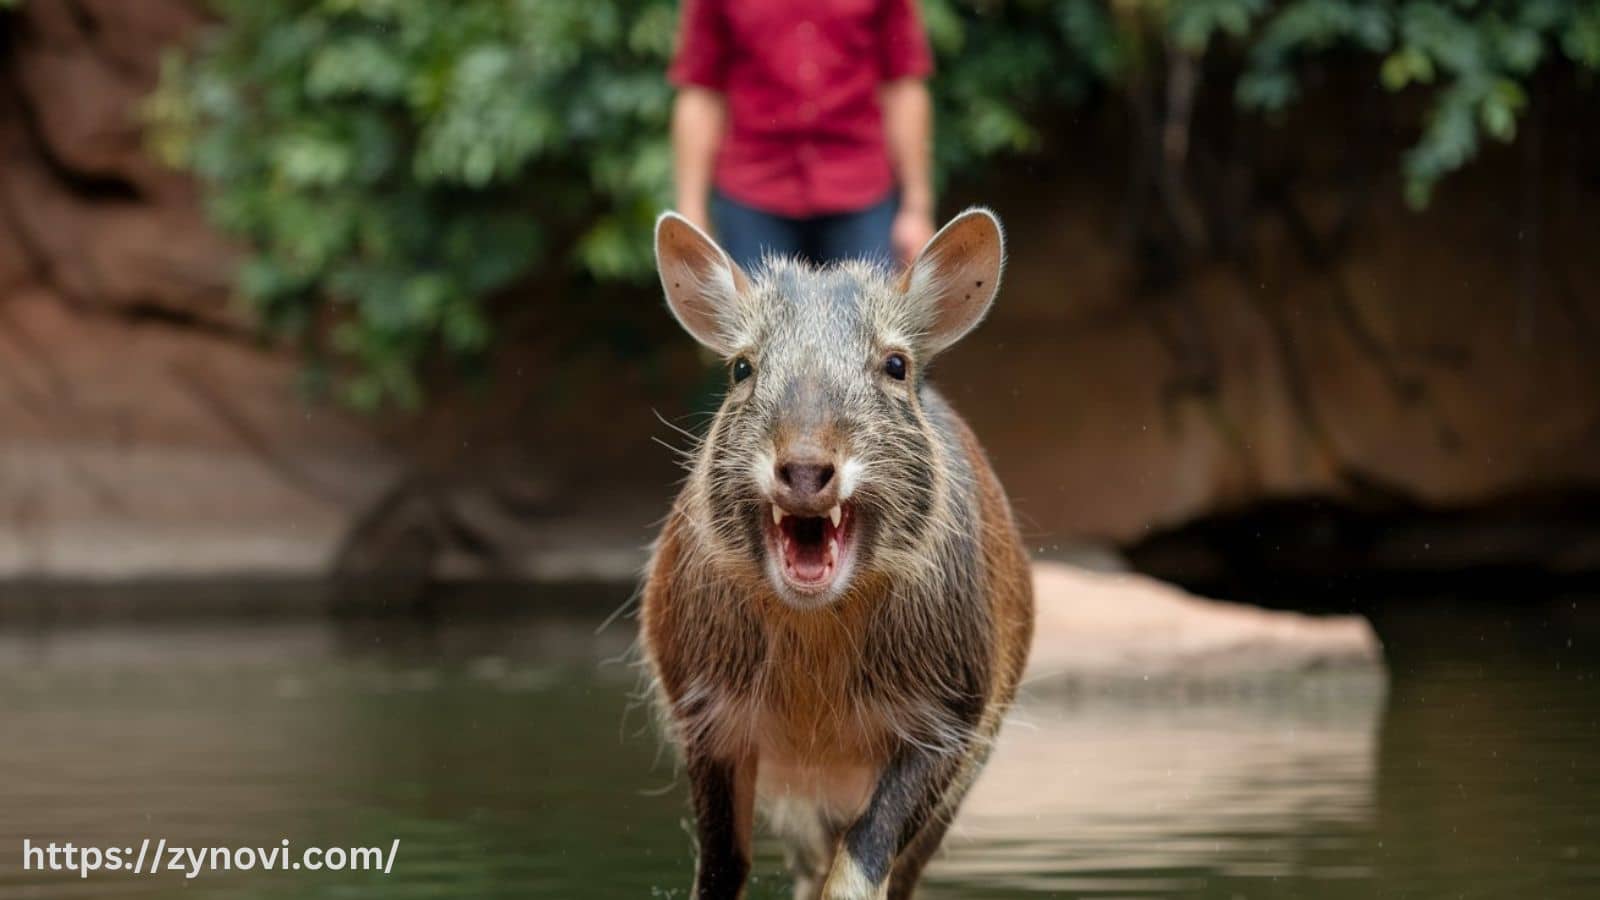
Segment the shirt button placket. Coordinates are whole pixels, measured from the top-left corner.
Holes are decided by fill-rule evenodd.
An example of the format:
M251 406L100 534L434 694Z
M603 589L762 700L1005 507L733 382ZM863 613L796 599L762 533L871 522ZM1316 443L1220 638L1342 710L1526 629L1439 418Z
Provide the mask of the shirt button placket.
M818 32L816 24L808 20L798 23L797 33L805 49L805 56L797 66L797 75L805 97L797 108L797 115L801 124L808 128L817 122L819 111L815 99L820 79L820 68L815 58ZM806 196L807 206L814 206L817 198L816 172L817 150L812 142L812 136L808 134L797 149L802 188Z
M818 191L816 165L818 157L817 148L808 138L800 144L796 151L799 161L800 181L806 204L810 208L815 208L818 200Z

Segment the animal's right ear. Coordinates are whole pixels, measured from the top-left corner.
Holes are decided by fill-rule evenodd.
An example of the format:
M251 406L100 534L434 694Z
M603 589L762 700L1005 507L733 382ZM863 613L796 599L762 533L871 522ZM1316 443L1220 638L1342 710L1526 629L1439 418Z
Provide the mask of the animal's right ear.
M670 211L660 215L655 228L655 250L657 265L669 307L680 324L698 341L720 355L727 356L734 352L728 326L736 304L749 292L749 281L744 273L713 240L682 215Z

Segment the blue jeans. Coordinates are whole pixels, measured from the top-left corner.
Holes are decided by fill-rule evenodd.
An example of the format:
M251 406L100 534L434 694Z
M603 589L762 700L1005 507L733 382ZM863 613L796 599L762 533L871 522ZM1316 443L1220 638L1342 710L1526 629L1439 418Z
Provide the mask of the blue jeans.
M754 273L766 253L803 257L818 265L850 258L871 260L889 264L893 259L890 237L891 226L898 209L898 198L895 194L863 210L796 219L773 214L737 202L717 191L712 191L709 211L721 245L741 268Z

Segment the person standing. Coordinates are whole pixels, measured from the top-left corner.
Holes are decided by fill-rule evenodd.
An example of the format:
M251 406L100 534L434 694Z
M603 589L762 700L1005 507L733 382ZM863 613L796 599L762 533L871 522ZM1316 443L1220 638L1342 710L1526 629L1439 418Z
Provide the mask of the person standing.
M678 212L712 233L741 267L754 268L766 252L804 256L819 264L852 257L908 263L934 233L931 151L932 106L926 84L933 61L913 0L684 0L677 51L667 76L676 87L671 129Z

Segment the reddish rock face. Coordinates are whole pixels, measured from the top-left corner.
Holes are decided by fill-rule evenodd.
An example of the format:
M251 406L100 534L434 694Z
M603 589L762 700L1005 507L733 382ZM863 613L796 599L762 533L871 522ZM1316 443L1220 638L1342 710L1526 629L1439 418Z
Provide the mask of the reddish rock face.
M203 221L193 183L146 157L136 109L155 84L159 51L185 39L202 21L197 4L167 0L130 4L106 0L39 0L7 14L8 47L0 59L0 370L0 575L97 576L192 574L202 572L310 572L324 569L357 512L370 504L393 472L392 456L361 426L332 411L308 409L295 390L295 359L260 345L228 296L234 251Z
M1055 208L1012 219L1013 258L994 318L941 365L941 381L986 441L1024 519L1048 535L1088 535L1125 541L1211 513L1266 499L1299 496L1410 501L1427 508L1469 507L1525 494L1600 485L1600 263L1593 247L1596 183L1552 165L1531 185L1505 155L1491 155L1441 189L1432 209L1420 215L1405 208L1394 180L1371 187L1373 200L1334 262L1312 263L1276 215L1261 214L1251 232L1249 265L1205 264L1176 289L1135 297L1116 227L1120 199L1071 174L1041 188ZM1336 192L1308 189L1297 199L1315 228L1330 233ZM1530 190L1546 199L1529 214Z
M195 187L186 177L164 168L144 153L138 107L155 85L160 51L185 39L202 21L189 3L167 0L139 4L137 15L127 3L51 0L23 5L10 14L10 49L3 67L7 90L0 94L0 149L8 163L0 174L0 227L36 274L75 303L92 309L117 308L164 312L242 327L224 301L233 254L200 215Z
M154 84L160 49L187 39L204 20L199 4L180 0L30 0L6 15L0 94L0 575L177 574L194 571L319 573L338 558L380 568L399 561L428 571L630 575L676 470L651 437L673 437L654 412L686 425L703 369L650 292L612 291L605 302L638 303L640 328L662 349L646 366L609 349L572 351L536 298L524 298L490 397L447 398L419 424L369 423L301 400L292 353L261 344L228 296L234 252L202 219L194 185L145 156L135 110ZM1429 214L1405 211L1397 184L1380 179L1337 252L1318 260L1301 233L1332 234L1345 195L1329 186L1348 147L1337 116L1320 116L1325 134L1283 128L1266 135L1302 155L1291 217L1278 205L1252 211L1240 236L1249 264L1195 263L1174 287L1140 289L1125 231L1124 140L1093 118L1050 166L976 186L963 199L993 204L1008 220L1012 257L993 317L940 364L934 376L982 436L1036 546L1082 537L1119 541L1257 499L1314 493L1347 498L1373 485L1431 506L1473 505L1531 490L1600 485L1600 257L1592 247L1600 187L1573 172L1593 171L1593 135L1546 136L1547 166L1495 152L1443 185ZM1391 179L1404 138L1397 136L1374 170Z
M250 573L309 573L325 569L355 514L374 500L395 468L376 440L334 414L306 409L294 388L294 361L215 334L85 312L46 288L11 292L0 304L0 550L0 574L90 577Z

